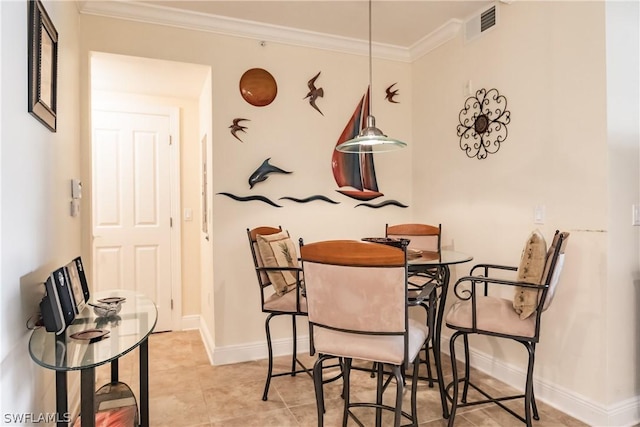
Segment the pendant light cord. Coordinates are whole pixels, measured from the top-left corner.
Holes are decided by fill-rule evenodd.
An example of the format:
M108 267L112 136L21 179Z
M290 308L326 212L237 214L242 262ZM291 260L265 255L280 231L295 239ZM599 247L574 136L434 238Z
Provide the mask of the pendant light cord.
M369 116L372 116L372 0L369 0L369 84Z

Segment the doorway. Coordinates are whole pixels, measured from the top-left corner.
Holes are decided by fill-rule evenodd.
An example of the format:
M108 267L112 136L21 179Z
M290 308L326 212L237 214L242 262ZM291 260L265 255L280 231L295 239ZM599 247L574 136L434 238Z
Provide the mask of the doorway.
M190 159L194 150L200 154L200 135L198 106L204 80L210 71L204 66L102 53L92 52L90 69L92 122L91 169L91 246L92 282L94 290L119 288L139 290L156 301L159 316L156 331L173 330L196 327L200 312L201 276L199 235L200 227L199 191L189 183L199 177L199 159L195 165Z

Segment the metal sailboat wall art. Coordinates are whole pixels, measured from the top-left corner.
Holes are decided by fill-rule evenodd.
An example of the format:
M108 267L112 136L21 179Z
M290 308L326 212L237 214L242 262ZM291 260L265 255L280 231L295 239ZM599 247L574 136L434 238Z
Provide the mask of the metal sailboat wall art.
M335 181L339 187L338 192L353 199L365 201L374 199L385 195L378 190L376 178L373 153L348 153L340 152L334 149L332 157L332 169ZM362 97L350 119L347 123L335 146L337 146L350 139L355 138L366 125L366 119L369 113L369 87L366 94Z

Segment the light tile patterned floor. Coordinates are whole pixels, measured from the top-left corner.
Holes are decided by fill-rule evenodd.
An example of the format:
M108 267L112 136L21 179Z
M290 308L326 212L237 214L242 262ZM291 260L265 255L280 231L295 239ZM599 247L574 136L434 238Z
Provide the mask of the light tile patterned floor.
M150 338L150 423L152 427L285 427L290 426L305 427L317 426L315 399L312 379L305 374L277 377L272 380L268 401L261 401L267 366L266 360L219 366L210 366L198 331L155 333ZM454 425L461 427L476 426L524 426L519 421L493 405L460 409ZM419 426L439 427L448 425L442 417L438 387L429 388L426 381L421 381L418 390ZM340 397L341 380L325 385L326 408L325 427L341 426L343 401ZM534 421L534 426L544 427L581 426L585 424L539 401L540 421ZM352 371L352 400L370 401L375 394L375 381L367 372ZM129 384L138 397L138 352L134 351L120 359L120 379ZM474 371L479 384L490 390L507 393L514 391L492 378ZM374 425L373 409L359 409L354 411L367 426ZM104 366L99 368L96 382L98 387L108 381L109 368ZM286 357L278 357L274 369L286 369L290 359ZM302 358L307 366L312 367L314 359L307 355ZM383 425L390 426L391 414L385 414ZM510 407L521 412L521 403L511 402ZM408 386L403 407L409 409ZM450 371L450 363L445 358L445 374ZM394 391L390 391L389 398L392 403ZM351 419L348 426L357 425Z

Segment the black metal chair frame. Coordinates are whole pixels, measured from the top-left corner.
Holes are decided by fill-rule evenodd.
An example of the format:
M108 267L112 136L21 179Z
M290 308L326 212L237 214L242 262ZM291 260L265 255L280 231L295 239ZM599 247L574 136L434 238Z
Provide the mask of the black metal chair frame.
M409 293L408 302L410 306L419 306L424 309L427 317L426 321L429 328L429 334L424 348L425 358L419 361L425 363L427 376L419 378L427 381L430 388L433 388L434 382L439 381L438 377L434 377L431 368L431 359L429 353L429 349L435 352L436 347L434 344L435 335L433 332L436 327L436 309L439 298L438 294L438 290L443 279L442 270L438 267L429 267L409 266L408 273L408 290L416 293ZM438 251L440 251L441 245L441 237L442 227L438 223L437 246ZM411 277L422 277L425 281L422 285L411 281ZM389 223L385 224L385 237L389 237ZM434 359L437 359L434 354ZM406 251L406 244L404 248Z
M247 233L257 277L260 288L261 308L263 312L268 314L265 320L265 328L268 351L268 371L262 399L264 401L268 400L268 395L270 384L272 378L287 375L295 376L298 373L304 372L311 376L311 368L307 368L297 357L297 333L296 316L307 316L307 313L301 310L300 303L301 290L300 277L302 270L300 267L263 267L259 266L258 260L255 247L256 242L251 235L252 230L247 228ZM261 273L268 271L290 271L295 272L296 278L296 310L291 312L285 311L275 311L264 308L265 300L264 292L265 288L270 287L271 283L264 283ZM270 329L270 323L273 318L278 316L290 316L292 321L293 346L292 351L291 370L285 372L273 373L273 350ZM301 369L296 369L296 365L300 365ZM280 232L283 227L279 226Z
M472 328L467 329L446 325L457 331L450 338L450 351L453 375L453 380L446 388L446 395L452 406L448 423L449 427L453 426L456 412L458 408L479 405L489 403L494 403L530 427L532 423L532 418L539 421L539 414L537 408L533 387L533 375L536 345L539 341L541 316L558 258L562 249L563 238L560 234L556 248L549 261L551 265L545 283L537 284L492 278L489 275L492 270L517 271L517 267L492 264L478 264L471 269L470 275L458 279L454 287L454 293L460 300L472 300ZM527 373L524 393L508 396L494 397L489 394L470 381L469 347L468 334L476 334L492 336L510 339L520 343L526 348L528 355ZM477 328L477 315L476 308L477 294L476 285L484 285L483 295L487 297L490 284L532 288L539 291L538 304L534 314L535 318L535 331L532 337L520 336L484 331ZM464 359L464 377L459 379L456 361L455 341L461 336L463 337ZM503 404L502 402L517 399L524 399L524 417ZM487 399L468 402L466 397L470 386ZM458 400L458 386L460 382L464 384L460 404ZM482 275L474 274L477 270L482 270ZM470 283L472 286L462 286L463 283Z

